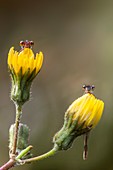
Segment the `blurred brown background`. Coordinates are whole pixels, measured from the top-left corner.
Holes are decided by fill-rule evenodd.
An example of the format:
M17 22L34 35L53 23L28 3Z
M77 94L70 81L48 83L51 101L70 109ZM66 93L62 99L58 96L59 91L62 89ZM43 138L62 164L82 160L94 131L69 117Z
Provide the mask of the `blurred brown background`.
M27 124L31 128L30 144L34 145L33 154L38 156L52 148L52 136L62 127L64 114L69 105L77 98L82 95L82 84L93 84L96 86L95 93L96 96L104 100L105 104L105 110L102 118L98 126L91 132L89 143L89 156L87 161L82 161L83 141L83 137L77 138L71 149L67 151L59 153L55 156L42 161L16 168L14 169L29 170L63 170L93 170L98 169L109 170L113 170L113 0L91 0L63 0L59 1L49 0L34 0L30 1L0 0L0 163L1 165L8 160L8 130L10 126L14 121L15 113L15 109L13 104L10 100L10 89L11 83L7 67L7 55L11 46L15 46L15 49L19 50L19 40L32 40L36 43L33 48L34 52L43 51L44 55L44 62L42 70L33 83L31 101L25 104L23 112L22 122Z

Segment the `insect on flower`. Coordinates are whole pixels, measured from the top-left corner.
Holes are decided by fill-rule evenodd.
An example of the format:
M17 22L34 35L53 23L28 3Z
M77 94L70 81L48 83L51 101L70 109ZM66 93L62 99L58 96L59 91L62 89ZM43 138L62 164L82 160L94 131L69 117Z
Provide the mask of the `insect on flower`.
M30 48L31 49L34 44L34 43L35 42L26 40L24 41L20 41L21 50L23 50L25 48Z
M93 92L95 88L95 86L93 85L83 85L82 87L85 93L93 93Z

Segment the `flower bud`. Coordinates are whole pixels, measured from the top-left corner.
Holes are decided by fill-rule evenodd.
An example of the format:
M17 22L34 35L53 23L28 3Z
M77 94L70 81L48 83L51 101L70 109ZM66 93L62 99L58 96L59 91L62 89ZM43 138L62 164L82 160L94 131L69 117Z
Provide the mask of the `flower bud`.
M35 57L34 54L31 48L32 42L27 40L22 47L22 50L19 52L15 51L13 46L12 48L11 48L8 55L8 65L10 72L10 73L12 80L11 98L12 100L18 104L19 104L23 105L25 102L29 100L30 92L31 85L33 80L39 72L42 66L43 60L43 54L41 51L38 55L38 52Z
M59 148L59 150L66 150L71 147L72 144L75 138L79 136L84 134L87 136L91 129L95 127L101 118L104 107L104 103L102 100L98 99L89 91L88 92L88 87L87 89L87 93L86 93L81 97L80 97L71 104L67 110L65 114L64 120L64 124L61 130L55 134L54 138L53 139L54 144L58 146ZM87 137L85 139L86 140L85 145L85 155L87 155Z

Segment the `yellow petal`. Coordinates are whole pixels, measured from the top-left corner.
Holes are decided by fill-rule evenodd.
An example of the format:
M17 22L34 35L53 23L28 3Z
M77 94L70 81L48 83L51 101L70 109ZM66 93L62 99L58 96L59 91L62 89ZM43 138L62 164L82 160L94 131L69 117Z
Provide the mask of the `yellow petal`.
M30 73L33 71L34 67L34 56L33 56L29 58L29 63Z
M93 127L97 125L98 121L99 122L103 112L104 106L104 105L103 101L98 100L98 105L95 111L94 113L93 111L94 115L92 119L89 119L92 121L88 122L93 125Z
M41 68L43 61L43 53L41 52L38 54L37 52L36 57L36 64L35 62L36 68L36 75L38 73Z
M11 69L12 62L12 58L14 54L14 47L11 47L8 54L8 64Z
M75 113L73 119L74 121L77 117L81 117L85 111L86 109L87 104L88 105L90 98L91 100L91 95L90 94L86 94L84 95L80 98L81 102L82 103L78 105L78 103L74 105L76 106L73 106L73 112L75 109Z
M92 111L96 103L96 100L94 96L92 95L88 102L87 103L83 111L80 112L82 112L80 116L80 121L83 122L87 121L90 116L92 115Z
M72 113L73 113L79 110L77 109L80 109L80 106L84 104L84 101L85 103L88 98L88 95L86 94L84 95L81 97L80 97L73 102L69 107L67 111L67 112Z

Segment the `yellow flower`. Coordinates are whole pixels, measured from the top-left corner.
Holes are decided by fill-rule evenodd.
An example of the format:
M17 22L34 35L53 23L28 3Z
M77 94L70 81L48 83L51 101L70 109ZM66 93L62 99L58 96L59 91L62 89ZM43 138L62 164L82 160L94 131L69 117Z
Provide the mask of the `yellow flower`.
M21 48L20 52L15 51L13 46L8 53L8 65L10 72L10 73L12 80L11 98L13 101L19 105L23 105L27 100L29 100L31 84L33 80L39 72L42 66L43 60L43 53L41 52L37 53L36 56L34 54L32 50L33 41L31 41L25 40L27 41L22 41L20 42Z
M22 75L24 75L28 70L30 71L29 73L30 75L35 68L36 70L35 75L40 71L43 61L43 54L41 51L38 55L38 52L35 57L34 54L32 50L33 49L27 48L25 48L21 51L20 52L14 51L14 47L12 47L9 52L8 57L8 64L11 71L13 68L17 76L19 73L21 68L22 70Z
M81 124L84 122L84 128L89 127L95 127L99 121L102 115L102 114L104 107L104 102L101 100L97 99L94 95L90 93L87 93L85 94L81 97L76 100L71 104L66 113L69 117L69 115L74 113L72 121L73 119L73 121L77 119L78 119L78 123Z
M94 88L93 84L92 86L87 85L89 86L83 86L83 87L85 90L85 94L77 99L70 105L65 114L64 119L64 124L60 131L56 133L53 139L54 144L59 147L59 150L66 150L71 147L72 144L74 140L77 137L81 135L84 135L84 147L83 158L86 159L87 157L87 142L88 134L91 130L91 129L95 127L99 121L102 115L104 107L104 102L101 100L96 98L92 93L92 92Z

